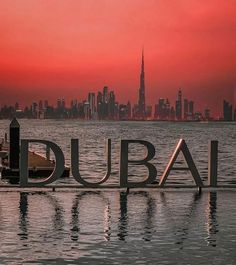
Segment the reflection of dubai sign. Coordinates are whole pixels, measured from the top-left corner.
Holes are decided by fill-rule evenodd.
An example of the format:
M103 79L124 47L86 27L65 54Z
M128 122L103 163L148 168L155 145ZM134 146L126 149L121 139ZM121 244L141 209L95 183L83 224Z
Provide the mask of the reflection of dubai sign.
M58 145L53 142L45 140L29 139L21 139L20 158L20 186L24 187L29 186L41 187L54 182L62 176L64 169L65 160L63 152ZM121 140L120 151L120 187L144 187L148 184L152 184L156 180L157 172L156 168L150 161L155 155L155 147L150 142L142 140ZM51 175L46 179L40 182L29 182L28 175L28 159L29 143L39 143L43 144L53 152L55 157L55 166ZM159 186L163 187L168 177L169 173L173 170L189 170L197 186L202 188L203 184L189 150L184 140L180 139L172 156L160 180ZM88 182L81 176L79 168L79 143L78 139L71 139L71 171L72 175L76 181L86 187L101 187L101 185L107 181L111 173L111 140L107 139L107 171L104 177L99 182L95 183ZM209 186L217 186L217 151L218 141L211 141L210 145L208 169ZM130 182L128 179L128 165L140 165L145 166L148 170L148 175L144 181L140 182ZM141 144L147 149L146 157L140 160L130 160L128 155L129 151L129 144ZM183 153L187 167L174 167L175 162L181 151Z

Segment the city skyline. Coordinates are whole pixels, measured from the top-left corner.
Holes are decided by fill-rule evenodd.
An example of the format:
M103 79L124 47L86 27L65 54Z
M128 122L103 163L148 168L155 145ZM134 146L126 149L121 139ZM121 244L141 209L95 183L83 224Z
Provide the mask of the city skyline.
M8 104L13 104L17 101L28 106L33 100L46 97L52 102L59 97L64 97L67 101L71 98L86 98L89 91L97 92L106 84L116 92L119 102L125 102L128 93L131 104L137 103L137 90L139 89L140 51L145 46L145 73L146 103L153 106L160 97L168 98L172 102L176 101L175 92L181 86L187 98L191 98L196 104L196 108L200 110L210 108L214 116L219 116L221 112L221 102L225 99L235 105L236 101L236 85L235 72L236 66L235 35L236 21L234 11L236 7L235 1L231 0L226 1L220 0L215 5L215 1L194 1L181 0L177 2L173 1L146 1L136 0L120 1L116 0L112 1L103 0L99 1L79 1L70 0L69 4L62 0L42 1L1 1L0 6L1 28L1 40L0 77L1 105Z
M105 119L116 120L132 120L175 120L179 121L184 120L219 120L221 119L229 121L231 120L229 112L230 113L233 121L235 116L236 108L234 110L234 105L224 99L223 100L223 107L217 117L208 106L203 109L198 109L194 112L193 110L195 105L193 100L186 98L182 99L182 90L180 87L175 101L171 107L169 98L162 97L158 99L154 105L150 105L146 104L145 74L144 61L144 48L142 48L141 59L141 67L139 81L139 88L137 92L137 98L136 102L133 102L133 106L131 106L131 102L129 98L126 99L127 104L120 103L115 100L115 94L113 90L108 92L108 86L103 86L103 92L97 91L97 100L95 100L96 94L95 92L88 92L87 99L81 99L75 98L70 100L70 104L66 104L65 97L57 98L57 104L49 104L49 99L43 99L33 100L32 104L30 108L27 104L23 105L23 108L20 108L19 102L15 102L14 106L14 110L18 112L26 109L26 114L28 108L32 110L32 113L28 116L31 118L39 118L41 117L39 113L47 109L47 107L58 109L62 107L66 110L69 110L82 104L83 108L82 112L85 112L79 117L85 119L97 119L101 120ZM113 105L112 115L109 112L108 100L111 100ZM99 100L100 104L107 103L106 110L99 110ZM50 118L56 117L57 118L63 118L54 113ZM66 114L64 118L70 117L71 114ZM99 117L99 112L107 113L107 116L102 113ZM8 107L5 103L2 108ZM117 109L115 114L115 105ZM120 108L123 109L120 113ZM227 110L224 109L226 105ZM229 109L231 105L231 112ZM8 106L12 108L12 105ZM90 114L86 113L89 111Z
M212 113L211 109L207 107L203 110L195 110L195 102L191 99L184 97L183 96L181 87L178 90L177 96L173 105L168 98L162 97L157 100L154 106L146 104L145 74L144 59L144 47L141 54L141 64L140 71L139 88L137 92L137 101L132 105L129 98L126 99L127 104L118 102L115 92L113 90L109 90L108 86L104 86L102 91L98 91L97 93L89 91L86 99L75 98L70 100L70 105L66 104L66 101L64 97L58 98L56 104L51 105L47 99L35 101L33 101L31 105L20 108L19 102L16 102L14 106L0 106L0 118L11 118L15 116L22 118L34 118L38 119L59 118L76 118L88 120L159 120L182 121L199 121L222 120L229 121L236 120L236 108L229 102L224 99L223 104L222 115L215 117Z
M114 91L105 86L102 91L97 91L99 93L89 92L87 98L80 101L76 99L71 99L69 105L64 98L58 98L55 104L51 104L47 99L35 101L29 106L21 108L19 102L17 102L12 106L3 105L0 109L0 119L12 119L13 117L35 119L72 119L95 120L111 120L115 121L124 120L143 120L178 121L236 121L236 109L230 101L223 100L221 108L221 116L216 118L212 116L211 109L207 108L202 111L196 111L194 101L184 96L181 89L177 90L177 95L175 103L171 104L168 98L159 98L155 105L156 106L146 106L144 114L140 112L140 93L138 93L138 100L137 104L132 105L128 99L127 104L121 103L116 100L116 95Z
M236 240L236 140L236 0L0 0L0 180L1 195L0 219L1 223L0 264L186 264L236 264L235 244Z

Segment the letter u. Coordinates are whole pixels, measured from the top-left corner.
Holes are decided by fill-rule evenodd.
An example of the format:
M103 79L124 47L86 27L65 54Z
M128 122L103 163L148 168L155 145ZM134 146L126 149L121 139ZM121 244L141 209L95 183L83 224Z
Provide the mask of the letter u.
M99 187L97 186L105 182L106 182L109 177L111 173L111 139L107 139L107 171L104 177L98 182L94 183L88 182L82 178L82 177L79 171L79 140L77 139L71 139L71 170L72 174L76 181L87 187Z

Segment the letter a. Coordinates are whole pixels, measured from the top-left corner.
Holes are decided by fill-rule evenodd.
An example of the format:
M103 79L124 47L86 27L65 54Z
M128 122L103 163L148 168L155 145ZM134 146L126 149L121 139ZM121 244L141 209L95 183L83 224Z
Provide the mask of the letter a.
M191 155L186 143L185 144L185 140L181 139L180 139L172 156L160 180L159 186L162 187L163 187L171 170L190 170L195 182L198 187L202 187L204 185L203 184L197 169ZM186 162L188 166L187 168L174 168L173 166L180 152L181 150L183 154Z

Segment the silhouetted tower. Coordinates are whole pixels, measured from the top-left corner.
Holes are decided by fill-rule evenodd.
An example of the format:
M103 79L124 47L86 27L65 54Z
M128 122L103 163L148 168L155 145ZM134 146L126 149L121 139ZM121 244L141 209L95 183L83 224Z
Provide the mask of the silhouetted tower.
M18 110L19 110L19 103L17 101L15 104L15 111Z
M66 106L65 100L63 97L61 100L61 105L64 110Z
M194 115L194 102L193 101L189 101L189 114L191 119L193 119Z
M184 99L184 120L187 120L189 113L189 104L188 99Z
M91 93L91 91L88 95L89 109L91 119L92 118L94 117L96 107L95 109L95 93Z
M115 117L115 95L114 91L110 91L109 94L108 109L108 113L109 119L114 119Z
M232 121L233 113L232 104L231 104L225 100L223 102L223 117L225 121Z
M141 69L140 80L139 97L138 104L139 114L139 118L145 118L146 114L145 96L145 82L144 65L144 53L142 50L142 56Z
M131 105L130 101L128 101L127 106L127 111L128 119L131 119Z
M103 105L102 103L103 109L103 119L106 118L108 118L108 107L109 95L109 91L107 86L104 86L103 91Z
M103 94L99 91L97 94L97 108L98 118L101 119L103 118Z
M182 120L182 92L180 88L178 92L178 97L176 101L176 119L178 120Z
M109 97L108 87L106 86L104 86L103 91L103 103L108 103Z

